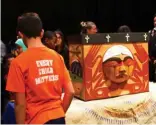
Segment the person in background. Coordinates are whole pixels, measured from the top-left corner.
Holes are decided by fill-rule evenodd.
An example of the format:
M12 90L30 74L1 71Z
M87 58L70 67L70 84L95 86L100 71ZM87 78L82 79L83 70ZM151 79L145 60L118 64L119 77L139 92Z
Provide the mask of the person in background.
M57 39L57 37L55 33L51 31L47 31L44 33L43 40L43 44L49 48L55 50L56 43Z
M2 124L16 124L15 113L14 108L15 104L13 99L12 101L11 97L10 100L7 104L5 108L5 112L4 112L2 120Z
M119 27L117 32L120 33L127 33L131 32L131 28L130 30L129 26L125 25L123 25Z
M96 34L98 32L97 27L95 23L90 21L86 21L88 22L81 22L80 24L82 28L81 33L82 34Z
M4 71L3 69L5 75L5 79L7 79L7 77L10 65L13 60L14 58L15 60L15 55L13 54L8 54L4 56L4 62L3 60L4 68L3 66Z
M25 13L18 18L17 27L18 35L22 38L24 43L28 48L24 53L22 53L13 60L10 66L7 82L6 90L15 93L15 109L16 123L19 124L65 124L65 115L70 105L74 95L74 91L72 83L70 77L63 60L62 56L55 52L55 51L48 48L43 45L41 38L43 37L44 31L42 28L42 22L39 16L35 13ZM62 93L62 89L65 90L64 94L63 99L61 99Z
M17 41L15 43L17 47L16 51L18 55L27 50L27 48L23 42L23 40L21 39L17 39Z
M1 64L3 62L3 58L6 54L6 45L1 41L0 40L1 52Z
M155 14L153 19L154 27L153 29L149 31L149 44L148 42L149 50L148 48L149 52L149 59L150 57L149 64L149 77L150 75L149 80L152 82L156 82L156 14Z
M55 50L61 55L62 55L63 59L64 57L66 67L67 67L68 70L69 68L69 50L67 45L64 39L64 35L63 34L60 30L56 30L55 33L57 37L56 46Z
M9 104L6 104L10 102L8 101L13 97L12 94L5 90L7 79L9 68L12 61L15 57L15 55L8 53L10 54L5 55L3 61L2 66L2 70L1 74L2 72L1 76L2 76L1 80L2 86L1 84L2 90L2 100L0 101L2 101L1 105L2 103L1 107L2 111L1 109L1 113L3 116L2 120L3 124L8 124L8 121L10 121L10 120L6 120L10 118L13 119L15 119L10 117L12 116L8 117L4 117L7 116L3 114L6 114L7 106L5 106ZM16 123L11 121L12 124L14 124Z

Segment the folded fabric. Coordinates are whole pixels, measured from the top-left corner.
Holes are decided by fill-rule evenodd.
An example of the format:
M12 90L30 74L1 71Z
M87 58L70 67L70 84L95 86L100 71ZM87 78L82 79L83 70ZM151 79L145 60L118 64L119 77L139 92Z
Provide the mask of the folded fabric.
M20 48L21 46L24 52L25 50L26 52L27 48L24 43L22 39L19 39L14 43L20 46Z

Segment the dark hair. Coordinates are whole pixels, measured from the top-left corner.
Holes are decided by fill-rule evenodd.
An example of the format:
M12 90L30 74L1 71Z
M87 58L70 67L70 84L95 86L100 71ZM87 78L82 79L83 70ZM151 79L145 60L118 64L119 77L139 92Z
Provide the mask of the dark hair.
M48 39L52 39L57 36L56 35L54 32L50 31L46 31L44 34L43 39L43 43L45 43L45 40Z
M4 61L3 62L4 64L7 63L8 59L11 58L15 58L16 56L14 54L10 53L4 56Z
M40 36L40 34L42 30L42 22L38 14L36 13L24 13L23 15L18 18L17 31L19 31L25 35L29 38L33 37L35 38L39 36Z
M81 30L81 34L86 34L88 29L91 29L93 25L97 25L95 23L90 21L84 22L82 21L80 24L82 28Z
M4 74L7 74L9 69L8 64L8 60L9 58L13 58L17 57L13 54L9 53L10 54L5 55L3 59L3 66Z
M118 33L122 33L131 32L130 28L126 25L123 25L118 28Z
M60 35L63 42L64 42L64 35L62 31L61 30L57 30L56 29L55 34L59 34Z
M63 51L64 49L68 49L68 42L66 38L61 30L57 30L56 29L55 34L59 34L62 40L61 44L60 45L56 45L55 50L59 53Z

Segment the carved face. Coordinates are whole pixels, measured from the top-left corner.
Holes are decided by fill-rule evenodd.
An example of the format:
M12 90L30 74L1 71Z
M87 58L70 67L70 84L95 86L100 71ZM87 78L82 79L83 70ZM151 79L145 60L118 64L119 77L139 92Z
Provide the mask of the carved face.
M103 71L104 75L106 78L106 79L111 81L115 83L120 83L118 84L125 82L129 79L130 76L132 76L134 68L134 61L130 56L122 54L112 57L106 61L104 62L103 63Z

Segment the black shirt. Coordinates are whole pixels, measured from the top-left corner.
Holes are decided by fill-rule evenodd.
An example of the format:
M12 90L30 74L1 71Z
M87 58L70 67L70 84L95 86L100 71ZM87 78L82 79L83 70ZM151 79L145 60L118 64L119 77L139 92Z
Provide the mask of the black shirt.
M150 58L155 60L156 58L156 28L152 30L148 33L150 33L149 46L149 56Z
M65 44L64 44L61 51L57 53L59 53L64 59L65 63L67 69L69 69L69 50L67 45Z

